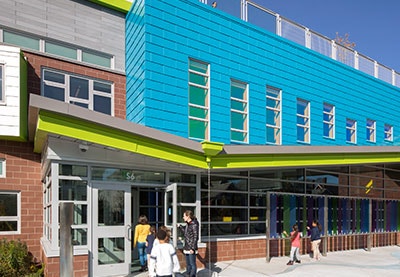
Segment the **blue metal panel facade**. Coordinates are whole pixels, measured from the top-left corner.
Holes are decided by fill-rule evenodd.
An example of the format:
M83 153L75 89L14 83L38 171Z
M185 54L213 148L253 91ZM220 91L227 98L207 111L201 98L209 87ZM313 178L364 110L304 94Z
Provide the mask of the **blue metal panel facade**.
M282 89L282 145L298 145L296 133L296 99L300 98L310 102L311 145L346 145L346 117L357 121L357 145L376 145L397 144L396 131L400 130L399 121L398 96L400 89L331 59L311 50L194 0L148 0L135 2L127 17L127 120L188 138L188 59L193 58L210 64L210 116L211 140L230 144L230 90L231 78L249 84L249 144L266 144L266 85ZM328 103L335 106L335 139L323 138L323 103ZM367 142L366 137L366 119L376 120L376 143ZM390 142L384 140L384 124L392 124L394 140Z

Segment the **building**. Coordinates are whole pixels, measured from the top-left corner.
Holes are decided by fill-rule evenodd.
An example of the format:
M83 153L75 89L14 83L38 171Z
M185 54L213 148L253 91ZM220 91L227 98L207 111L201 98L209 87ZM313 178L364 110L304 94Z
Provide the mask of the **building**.
M316 218L323 224L323 252L398 244L400 224L399 212L400 150L396 132L400 129L396 81L397 73L388 81L363 71L364 67L352 68L340 54L351 50L339 47L332 58L313 49L313 39L302 43L275 33L196 0L161 0L113 1L40 1L35 2L18 0L8 14L0 18L1 120L0 160L2 165L0 183L0 205L9 207L4 216L0 215L2 237L26 241L32 254L46 264L46 276L57 276L59 271L59 204L65 202L74 202L73 245L74 276L105 276L129 274L136 254L131 245L131 232L140 214L146 214L152 224L170 226L174 242L179 249L182 241L176 227L184 210L193 209L202 224L198 262L200 267L215 261L286 255L289 243L280 235L297 222L305 236L311 220ZM302 238L302 252L307 253L309 238ZM249 1L234 1L240 6L251 5Z

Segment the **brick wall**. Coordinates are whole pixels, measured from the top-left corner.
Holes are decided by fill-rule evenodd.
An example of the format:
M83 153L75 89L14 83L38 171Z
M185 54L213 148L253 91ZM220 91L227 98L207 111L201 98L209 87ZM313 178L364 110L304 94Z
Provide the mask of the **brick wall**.
M88 255L77 255L73 257L73 276L76 277L88 277L89 267ZM48 277L58 277L60 274L60 261L59 257L55 257L47 258L42 252L43 261L45 264L45 276Z
M47 57L42 55L25 52L24 54L28 61L28 93L31 93L40 95L40 79L42 67L46 67L95 78L113 82L114 84L114 117L125 119L126 117L126 92L125 85L126 79L124 75L101 70L81 65L74 63Z
M5 238L8 240L20 240L27 243L29 250L36 259L40 260L40 239L43 233L43 205L42 201L43 197L43 192L41 180L41 176L40 155L33 153L33 145L28 143L0 140L0 158L5 159L6 163L6 178L0 178L0 190L13 191L17 191L21 192L21 234L11 235L0 235L0 238Z

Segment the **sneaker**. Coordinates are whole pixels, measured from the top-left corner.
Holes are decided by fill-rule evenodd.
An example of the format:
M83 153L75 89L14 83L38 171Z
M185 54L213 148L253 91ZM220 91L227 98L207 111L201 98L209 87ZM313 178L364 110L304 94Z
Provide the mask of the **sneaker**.
M300 264L302 262L300 260L296 260L295 262Z
M289 265L293 265L293 261L290 261L286 264Z

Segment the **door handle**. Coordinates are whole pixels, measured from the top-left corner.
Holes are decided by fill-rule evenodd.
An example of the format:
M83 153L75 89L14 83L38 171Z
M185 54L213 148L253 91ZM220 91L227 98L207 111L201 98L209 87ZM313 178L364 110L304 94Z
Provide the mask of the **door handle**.
M131 225L127 225L126 232L126 238L130 241L132 240L132 236L131 232L132 233L131 231L132 229Z

